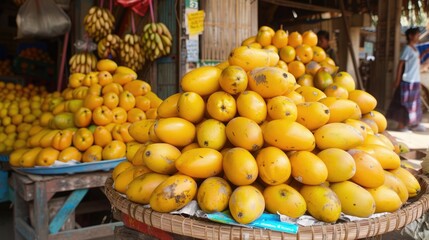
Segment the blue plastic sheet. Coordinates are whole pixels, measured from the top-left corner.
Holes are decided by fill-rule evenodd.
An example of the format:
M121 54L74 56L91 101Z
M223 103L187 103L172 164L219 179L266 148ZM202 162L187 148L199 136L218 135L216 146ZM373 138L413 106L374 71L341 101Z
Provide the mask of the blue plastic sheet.
M280 216L276 214L264 213L257 219L253 222L248 224L241 224L237 222L233 219L228 210L223 212L219 212L208 214L207 215L208 218L213 221L225 224L235 225L239 226L248 227L260 228L270 230L278 231L292 234L296 234L298 231L298 225L293 223L284 222L280 221Z

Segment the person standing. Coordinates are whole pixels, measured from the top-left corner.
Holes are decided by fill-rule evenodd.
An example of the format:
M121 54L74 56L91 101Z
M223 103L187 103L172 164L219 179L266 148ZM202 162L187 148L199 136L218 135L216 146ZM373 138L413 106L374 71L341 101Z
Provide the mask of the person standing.
M427 129L421 125L422 115L422 109L420 95L420 60L425 54L429 53L428 49L421 54L420 55L416 45L419 40L420 32L419 28L408 28L405 33L407 42L407 45L403 48L397 68L396 77L393 87L395 91L394 95L386 115L388 119L392 119L398 123L396 131L407 131L409 130L418 132L422 132Z
M330 33L324 30L321 30L317 32L318 41L317 45L325 50L325 52L327 55L329 57L337 64L336 54L334 49L330 47Z

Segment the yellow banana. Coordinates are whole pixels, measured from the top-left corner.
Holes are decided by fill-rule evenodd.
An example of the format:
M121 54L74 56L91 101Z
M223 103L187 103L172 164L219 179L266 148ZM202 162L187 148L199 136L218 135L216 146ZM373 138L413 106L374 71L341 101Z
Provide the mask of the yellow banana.
M165 35L161 35L161 39L164 45L167 46L171 46L172 44L171 40L166 36Z
M153 33L157 32L157 25L156 24L152 22L151 25L151 29Z
M163 30L163 35L166 35L171 41L172 37L172 36L169 30L165 24L161 22L159 22L159 26L161 26Z

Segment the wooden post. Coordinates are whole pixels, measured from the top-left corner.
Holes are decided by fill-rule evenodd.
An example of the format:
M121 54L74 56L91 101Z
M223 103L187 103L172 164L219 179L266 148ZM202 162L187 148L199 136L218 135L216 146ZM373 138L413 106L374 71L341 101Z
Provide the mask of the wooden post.
M356 56L355 52L353 48L351 39L350 34L349 27L350 25L347 20L345 15L344 0L340 0L340 5L342 13L342 18L344 26L345 31L346 29L347 45L350 52L351 58L354 68L357 84L357 88L360 89L365 90L363 84L358 67L358 64L355 56Z
M47 239L49 234L49 230L48 227L49 223L48 204L47 205L48 200L45 182L35 182L35 192L34 211L35 223L34 228L38 238L41 239Z
M380 0L378 4L378 21L376 33L375 56L375 73L371 78L369 85L369 92L374 95L378 102L377 109L382 112L386 111L393 95L393 90L392 85L394 81L400 50L400 21L402 1L398 0L391 1L389 0Z

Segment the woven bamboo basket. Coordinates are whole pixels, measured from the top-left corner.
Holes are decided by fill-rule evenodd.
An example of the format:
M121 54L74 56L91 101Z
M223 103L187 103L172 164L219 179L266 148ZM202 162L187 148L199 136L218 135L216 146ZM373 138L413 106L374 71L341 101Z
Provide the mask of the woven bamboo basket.
M299 231L296 235L276 231L219 224L205 219L156 212L139 204L133 203L114 190L112 186L113 182L111 178L107 179L105 186L105 193L114 208L136 220L150 226L169 232L185 236L201 239L269 239L275 240L280 239L284 240L295 239L356 239L372 237L400 229L421 216L429 209L429 179L423 175L418 175L422 190L420 194L410 200L411 202L396 212L387 214L379 217L350 222L344 222L333 224L309 226L310 227L299 227Z

